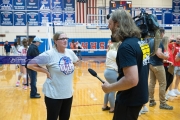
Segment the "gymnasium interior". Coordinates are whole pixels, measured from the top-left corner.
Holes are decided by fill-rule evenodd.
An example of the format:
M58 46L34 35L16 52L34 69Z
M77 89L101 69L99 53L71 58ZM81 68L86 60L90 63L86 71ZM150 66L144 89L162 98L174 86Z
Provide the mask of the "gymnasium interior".
M42 53L50 49L54 46L53 40L53 34L59 31L62 31L67 34L68 40L67 48L70 49L71 41L79 42L84 49L80 49L82 58L81 63L75 67L73 78L73 87L74 91L73 96L73 101L71 111L70 120L112 120L114 114L107 111L102 111L104 93L101 87L102 83L88 72L88 68L95 70L101 79L105 80L104 74L108 41L111 39L111 32L108 27L108 22L107 15L118 9L125 9L131 14L132 18L140 14L143 8L147 13L156 15L160 27L165 29L165 36L175 40L178 35L180 35L180 0L0 0L0 57L6 56L4 48L4 44L7 40L11 46L14 46L14 41L21 45L24 38L28 38L28 45L30 45L35 37L39 37L43 41L38 48L41 54ZM0 120L46 120L46 108L44 100L44 96L42 90L43 85L47 77L44 73L38 72L37 79L37 90L41 95L41 99L31 99L29 95L31 88L23 89L21 83L19 87L16 87L16 83L20 69L17 66L17 64L8 64L0 63ZM163 110L159 109L159 84L156 84L155 89L155 100L157 105L153 107L149 107L149 103L146 104L148 111L144 114L139 115L138 120L180 120L180 94L175 97L170 97L167 102L169 105L173 106L173 110ZM176 77L175 76L172 85L174 87ZM11 52L9 56L14 56Z

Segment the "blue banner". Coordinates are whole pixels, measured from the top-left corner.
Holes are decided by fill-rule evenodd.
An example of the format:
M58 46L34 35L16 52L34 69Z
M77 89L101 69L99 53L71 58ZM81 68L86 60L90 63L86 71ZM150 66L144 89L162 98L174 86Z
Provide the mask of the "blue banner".
M32 64L36 63L36 62L35 58L33 61L32 59L34 58L30 56L26 57L28 56L0 56L0 64L26 64L27 62L28 61L32 60L30 61L32 62L28 62L28 64ZM43 57L37 57L42 60L41 61L38 62L41 62L37 64L43 64L44 60L43 62L43 59L45 59L44 55Z
M20 12L14 12L14 26L25 26L26 24L26 12L22 11L18 11Z
M25 64L26 62L26 56L0 56L0 64Z
M3 11L5 12L1 12L1 25L4 26L12 26L13 24L13 13L10 11Z
M14 10L25 10L25 0L14 0L13 2L13 6Z
M179 24L180 22L180 13L172 13L173 17L172 24Z
M1 27L1 22L2 18L1 15L1 11L0 14L0 25Z
M172 0L172 7L173 11L171 12L180 13L180 0Z
M65 24L70 23L74 23L75 21L75 11L66 11L64 14L64 22Z
M180 24L180 0L173 0L172 3L172 10L173 14L172 12L172 17L173 21L172 19L172 24Z
M38 12L33 11L31 12L27 12L27 21L29 22L29 26L38 26L39 24L38 23L39 21Z
M63 5L64 4L63 8L64 6L63 10L66 11L75 11L75 3L74 2L76 1L72 0L64 0L64 1Z
M51 22L51 13L47 11L41 11L40 13L39 11L40 21L39 19L40 24L38 25L42 26L46 26L47 21L48 22Z
M54 12L59 11L57 12L62 12L63 8L64 8L63 5L62 0L53 0L52 3L52 9Z
M12 10L13 6L12 4L12 0L0 0L0 10Z
M52 15L53 19L52 17L54 24L55 25L62 25L63 23L63 13L61 12L53 12Z
M76 1L72 0L65 0L63 4L64 4L64 22L65 24L70 23L75 23L75 3L74 2Z
M172 9L167 8L163 8L163 17L162 21L163 19L163 24L172 24L173 19L172 10Z
M40 4L39 2L39 10L50 10L50 0L39 0Z
M39 1L38 3L39 0L26 0L27 11L28 10L39 10L39 3L38 5Z

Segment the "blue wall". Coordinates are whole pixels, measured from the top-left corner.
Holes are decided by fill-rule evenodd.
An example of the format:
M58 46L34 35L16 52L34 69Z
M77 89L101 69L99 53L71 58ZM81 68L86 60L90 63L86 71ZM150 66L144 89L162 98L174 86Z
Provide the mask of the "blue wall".
M106 49L107 47L108 40L111 38L108 38L70 38L68 41L68 48L70 48L70 44L72 40L73 39L74 39L75 43L77 41L83 46L84 44L86 48L87 47L86 49ZM88 51L83 51L81 52L82 56L104 56L106 55L106 51L94 51L96 52ZM44 51L49 49L48 46L48 39L46 38L41 38L41 39L43 42L39 47L40 52L44 52ZM94 45L91 45L92 44Z

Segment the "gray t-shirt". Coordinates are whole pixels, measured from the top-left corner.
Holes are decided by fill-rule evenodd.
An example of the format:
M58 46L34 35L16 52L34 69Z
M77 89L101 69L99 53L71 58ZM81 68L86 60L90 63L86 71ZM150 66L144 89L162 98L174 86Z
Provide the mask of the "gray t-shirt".
M42 67L45 66L47 66L46 67L50 73L52 79L47 78L44 84L43 85L43 92L47 97L55 99L63 99L72 97L73 93L73 82L74 66L73 62L74 63L78 61L78 58L73 51L69 49L65 49L65 53L64 54L60 53L54 48L52 49L47 51L34 58L34 59L38 65Z

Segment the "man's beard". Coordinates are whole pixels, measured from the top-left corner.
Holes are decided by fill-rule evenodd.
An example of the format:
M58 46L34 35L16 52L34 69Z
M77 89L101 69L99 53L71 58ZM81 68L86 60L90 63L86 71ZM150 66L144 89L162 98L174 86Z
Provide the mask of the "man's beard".
M111 41L113 42L117 42L121 41L121 40L118 34L117 33L118 29L117 31L117 28L113 28L112 30Z
M111 35L111 42L117 42L115 38L114 39L113 35Z

